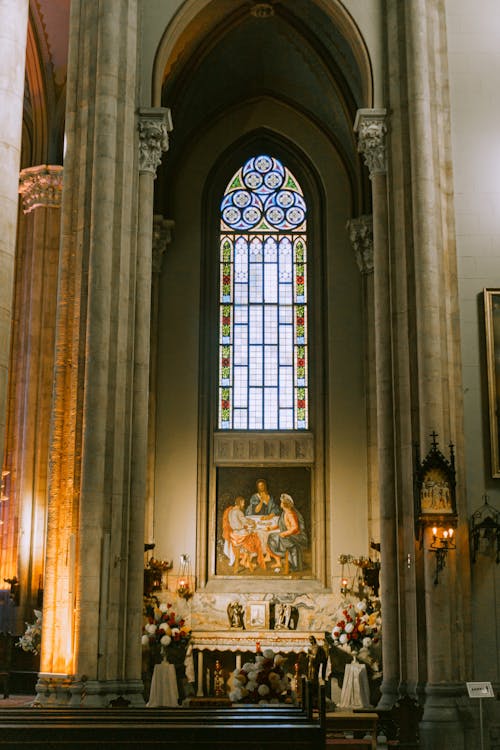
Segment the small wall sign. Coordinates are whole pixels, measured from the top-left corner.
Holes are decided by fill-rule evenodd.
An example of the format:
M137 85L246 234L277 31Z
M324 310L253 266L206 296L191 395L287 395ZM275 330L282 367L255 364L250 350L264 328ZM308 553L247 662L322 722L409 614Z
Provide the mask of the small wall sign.
M493 698L495 697L491 682L466 682L469 698Z

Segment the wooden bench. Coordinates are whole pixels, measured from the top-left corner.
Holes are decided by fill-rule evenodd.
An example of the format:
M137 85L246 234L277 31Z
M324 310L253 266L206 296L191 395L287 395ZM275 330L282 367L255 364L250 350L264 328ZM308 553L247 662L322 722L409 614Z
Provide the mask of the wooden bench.
M351 750L359 748L368 748L371 750L376 750L377 744L377 727L378 717L377 713L369 712L358 713L352 712L336 711L327 713L325 721L326 737L326 746L330 745L340 748L351 748ZM352 737L346 737L347 734L352 734Z
M267 750L320 750L325 744L324 688L320 691L319 711L313 712L309 686L305 691L306 699L301 706L287 705L213 707L142 708L132 707L125 708L117 702L113 708L6 708L0 712L0 748L5 747L11 750L23 750L28 746L41 750L56 747L60 750L82 750L89 747L95 750L160 747L193 750L200 748L207 750Z
M39 750L56 746L60 750L81 750L88 747L98 750L110 748L137 748L160 747L192 750L196 748L232 750L236 747L243 750L273 750L277 748L316 750L324 746L324 727L319 720L310 719L302 713L270 710L261 706L258 710L202 709L61 709L4 709L0 716L0 746L15 750L31 745Z

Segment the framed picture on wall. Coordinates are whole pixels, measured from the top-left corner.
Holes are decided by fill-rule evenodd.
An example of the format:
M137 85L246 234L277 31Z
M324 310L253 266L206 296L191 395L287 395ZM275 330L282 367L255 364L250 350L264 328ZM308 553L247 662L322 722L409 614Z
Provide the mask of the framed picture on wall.
M217 468L216 506L216 538L214 543L215 573L216 577L261 578L303 578L312 576L311 553L311 470L307 467L276 467L231 466Z
M247 604L246 613L245 626L247 630L265 630L269 629L269 602L265 601L252 601Z
M491 469L493 478L500 478L500 457L499 453L500 433L500 301L500 289L483 289L484 302L486 353L488 391Z

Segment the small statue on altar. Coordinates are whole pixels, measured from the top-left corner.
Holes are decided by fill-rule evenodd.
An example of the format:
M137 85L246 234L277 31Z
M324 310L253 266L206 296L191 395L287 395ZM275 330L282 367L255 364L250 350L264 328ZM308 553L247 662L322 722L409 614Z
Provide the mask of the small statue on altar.
M308 649L308 680L314 684L317 684L320 676L323 680L325 676L326 666L328 658L324 647L317 643L315 636L311 635L309 638L310 645Z
M243 608L241 604L237 601L231 601L228 605L227 612L231 629L239 629L241 630L245 629L243 618Z
M276 605L275 629L290 629L290 622L292 611L291 604L280 603Z

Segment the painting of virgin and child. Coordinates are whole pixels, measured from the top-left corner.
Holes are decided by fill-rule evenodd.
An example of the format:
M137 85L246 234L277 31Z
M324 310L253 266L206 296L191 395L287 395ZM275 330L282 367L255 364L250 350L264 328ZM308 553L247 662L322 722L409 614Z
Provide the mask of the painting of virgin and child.
M260 576L283 576L300 577L310 572L310 472L304 468L282 468L268 469L258 474L255 469L230 468L220 468L218 473L217 532L217 550L216 571L217 575Z

